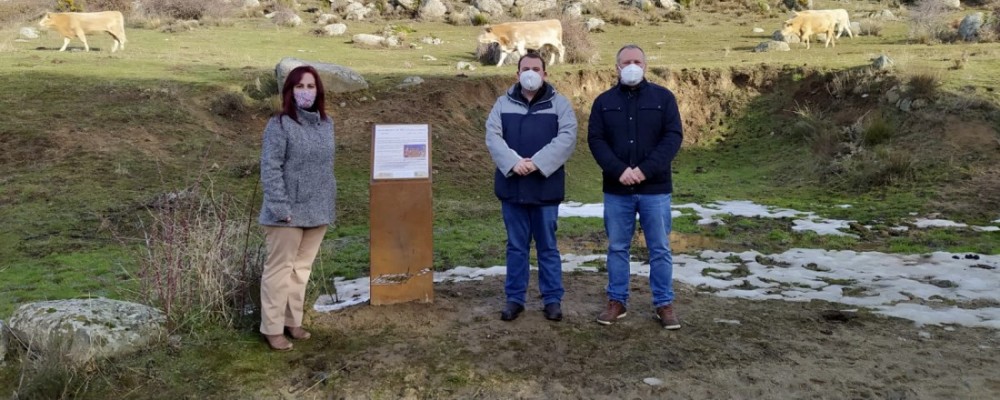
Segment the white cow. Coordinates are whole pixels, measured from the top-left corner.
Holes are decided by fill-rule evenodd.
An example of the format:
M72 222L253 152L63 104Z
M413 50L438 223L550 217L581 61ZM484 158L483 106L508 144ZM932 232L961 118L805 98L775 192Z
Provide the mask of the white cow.
M807 14L811 13L820 14L826 14L831 15L835 18L837 26L837 31L836 38L840 38L842 34L846 31L851 38L853 38L853 34L850 28L851 24L847 10L843 9L828 9L826 10L809 10L799 11L796 13Z
M810 48L810 37L821 32L826 36L825 47L828 47L832 42L835 48L834 32L836 25L836 20L832 15L826 14L796 14L793 18L786 21L781 32L784 37L794 34L800 37L808 49Z
M545 46L550 46L558 52L560 64L564 62L565 48L562 42L562 27L559 20L541 20L543 21L515 22L505 23L484 27L484 31L478 36L478 41L483 44L498 43L502 53L497 66L501 66L508 55L516 50L523 56L528 48L538 50ZM555 63L555 54L551 54L549 62L550 65Z

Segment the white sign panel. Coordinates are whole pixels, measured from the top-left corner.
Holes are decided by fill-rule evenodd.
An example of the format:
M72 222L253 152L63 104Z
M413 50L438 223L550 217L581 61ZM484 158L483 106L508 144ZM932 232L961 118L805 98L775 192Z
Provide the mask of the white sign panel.
M372 178L376 180L389 179L429 179L430 161L429 125L423 124L415 124L413 125L376 125L374 130L373 147Z

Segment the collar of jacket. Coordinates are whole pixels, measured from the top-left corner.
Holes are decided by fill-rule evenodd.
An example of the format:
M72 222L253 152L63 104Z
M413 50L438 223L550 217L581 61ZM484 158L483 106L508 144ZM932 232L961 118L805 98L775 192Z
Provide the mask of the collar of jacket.
M296 112L299 119L301 123L306 123L315 124L320 121L320 115L318 111L311 111L296 107Z
M616 87L621 91L627 94L631 93L635 93L640 91L649 85L648 81L644 77L643 80L638 84L634 86L627 86L619 82Z
M519 83L514 84L507 92L507 96L511 99L510 100L523 105L527 107L531 104L537 104L548 101L551 101L555 94L555 89L547 82L543 82L543 86L537 91L534 102L529 102L523 95L521 91L521 84Z

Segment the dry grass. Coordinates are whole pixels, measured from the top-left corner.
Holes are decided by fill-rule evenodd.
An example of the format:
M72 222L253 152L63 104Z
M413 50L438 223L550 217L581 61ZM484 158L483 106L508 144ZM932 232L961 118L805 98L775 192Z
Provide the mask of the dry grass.
M936 0L921 0L910 10L909 33L909 39L918 43L927 44L942 40L948 38L949 34L957 36L953 29L950 28L947 19L949 11L942 1Z
M166 194L155 200L149 207L149 222L144 227L143 252L139 257L139 266L136 276L139 283L139 297L143 303L155 306L163 310L167 318L168 328L188 330L207 324L233 325L257 309L257 298L264 253L259 230L251 225L252 215L230 196L213 194L209 185L197 185L191 189Z
M941 84L940 78L938 72L928 71L916 73L910 76L907 81L909 89L907 92L915 98L919 98L932 99L936 97Z

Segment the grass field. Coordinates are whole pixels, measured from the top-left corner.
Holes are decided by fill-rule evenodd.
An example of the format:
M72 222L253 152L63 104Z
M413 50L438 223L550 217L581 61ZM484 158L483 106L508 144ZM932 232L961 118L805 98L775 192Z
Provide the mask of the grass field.
M0 227L0 319L9 315L18 304L38 300L98 296L135 299L134 274L147 207L167 195L194 186L233 196L246 220L259 205L256 167L260 133L276 100L256 90L274 83L273 66L285 56L342 64L361 72L371 84L370 90L333 96L331 111L338 125L338 226L328 234L313 281L368 275L368 134L375 123L430 122L434 134L435 268L500 265L503 261L504 235L481 131L494 97L515 81L513 67L479 66L474 71L456 71L457 61L473 61L479 27L405 21L390 22L412 28L406 39L417 48L358 49L346 37L324 38L309 34L310 27L278 28L265 19L243 19L179 33L129 28L127 50L111 54L109 37L91 34L91 52L56 52L62 42L53 32L29 43L0 39L0 146ZM906 21L886 21L881 36L843 37L835 48L793 46L790 52L756 53L749 51L778 28L785 17L695 12L684 21L629 27L612 26L590 36L602 57L599 64L550 65L550 80L575 102L581 122L580 143L568 166L568 201L600 202L600 174L586 146L585 123L593 97L614 80L613 57L620 45L635 42L646 49L651 79L671 86L699 117L687 129L712 140L687 144L675 162L676 203L739 199L890 226L916 213L982 224L997 218L997 162L1000 158L988 139L998 140L1000 43L915 44L908 40ZM156 351L119 366L103 367L107 382L93 381L89 398L119 392L119 384L139 397L224 396L229 388L261 389L269 380L260 379L282 363L258 352L260 345L249 327L236 332L211 330L186 336L183 350ZM804 106L841 128L873 110L893 117L893 136L885 151L905 151L915 158L909 177L862 190L837 176L826 182L814 172L815 159L806 140L794 136L791 126L802 117ZM681 233L710 237L718 249L778 251L795 246L919 253L935 250L1000 254L1000 234L933 229L908 235L850 240L789 232L788 222L734 218L724 226L698 226L682 219L675 226ZM837 74L861 68L882 53L897 61L890 82L905 82L912 76L931 76L939 83L932 106L911 114L858 95L836 98L826 89ZM569 219L561 224L560 241L564 249L601 251L601 221ZM154 365L161 382L145 388L132 369L145 360ZM375 32L388 23L349 23L348 35ZM731 85L731 71L742 71L761 82L744 87ZM404 77L421 75L427 82L415 88L395 89ZM16 386L17 371L0 372L0 387ZM424 35L443 39L440 46L419 43ZM859 9L877 9L877 3L860 3ZM366 338L342 345L364 347ZM963 57L968 58L961 69L951 69ZM951 132L980 132L970 138ZM878 99L889 87L870 93Z

